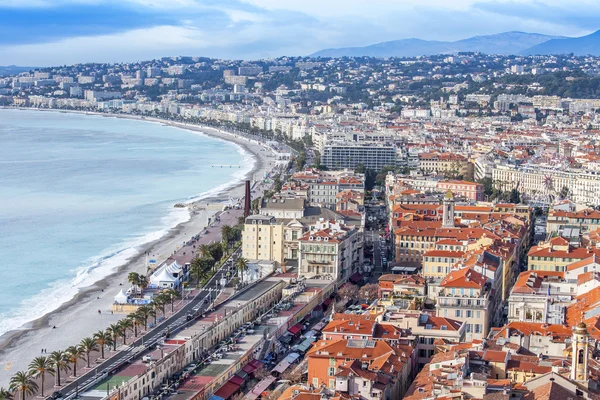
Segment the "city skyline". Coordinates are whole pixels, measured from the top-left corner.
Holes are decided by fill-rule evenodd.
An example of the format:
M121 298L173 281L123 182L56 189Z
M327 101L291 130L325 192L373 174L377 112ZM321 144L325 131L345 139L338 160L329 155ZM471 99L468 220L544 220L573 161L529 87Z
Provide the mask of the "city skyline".
M360 0L318 2L313 0L300 2L264 0L228 0L224 1L202 0L129 0L122 2L95 0L24 0L20 1L0 1L1 26L0 31L0 58L4 64L43 66L91 62L129 62L176 55L188 55L235 59L257 59L288 55L292 56L307 55L328 47L362 46L389 40L415 37L428 40L451 40L515 30L553 35L580 36L597 30L596 20L600 13L600 5L590 1L581 1L567 6L556 0L532 1L491 1L461 0L450 5L438 0L422 4L416 2L375 0L366 5Z

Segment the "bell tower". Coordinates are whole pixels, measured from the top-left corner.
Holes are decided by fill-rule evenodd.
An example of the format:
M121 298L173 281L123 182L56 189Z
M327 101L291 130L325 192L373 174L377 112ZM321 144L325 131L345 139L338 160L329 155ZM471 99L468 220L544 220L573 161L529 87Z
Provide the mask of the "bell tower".
M454 208L455 204L454 197L451 191L449 189L443 201L443 207L442 228L455 228L454 213Z
M573 328L572 347L572 361L570 378L575 381L580 383L587 384L588 378L588 357L589 335L586 325L583 321Z

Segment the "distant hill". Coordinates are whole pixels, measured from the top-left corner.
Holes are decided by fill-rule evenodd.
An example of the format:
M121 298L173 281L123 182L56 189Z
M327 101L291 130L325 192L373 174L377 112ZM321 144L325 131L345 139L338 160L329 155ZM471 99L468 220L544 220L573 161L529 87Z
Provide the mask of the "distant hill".
M589 35L575 38L570 38L554 39L535 45L530 48L523 51L522 53L528 55L568 54L572 53L576 55L592 55L596 56L600 55L600 30Z
M37 68L35 67L19 66L10 65L12 66L0 66L0 76L6 76L20 74L18 73L30 71Z
M358 57L362 56L379 57L411 57L423 55L450 54L461 52L480 52L488 54L518 54L525 50L544 42L554 39L564 39L563 37L513 31L491 35L478 36L453 42L439 41L430 41L418 39L405 39L385 42L363 47L353 47L321 50L311 55L313 57L341 57L345 56Z

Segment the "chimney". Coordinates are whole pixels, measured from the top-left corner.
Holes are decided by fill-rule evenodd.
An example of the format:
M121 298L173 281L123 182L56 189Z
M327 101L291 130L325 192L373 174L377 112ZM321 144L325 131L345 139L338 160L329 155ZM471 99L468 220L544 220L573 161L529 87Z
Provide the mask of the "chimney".
M250 215L251 205L251 198L250 181L246 179L245 186L245 190L244 211L244 216L245 218L249 216Z

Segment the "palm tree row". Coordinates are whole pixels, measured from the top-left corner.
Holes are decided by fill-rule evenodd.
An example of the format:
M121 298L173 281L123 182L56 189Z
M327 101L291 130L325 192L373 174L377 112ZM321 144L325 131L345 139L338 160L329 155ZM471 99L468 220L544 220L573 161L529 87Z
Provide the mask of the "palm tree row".
M21 400L28 396L35 395L39 390L42 397L44 397L44 389L47 375L55 377L55 386L61 386L63 373L73 372L73 377L77 377L78 364L79 360L85 361L86 368L90 370L92 361L91 354L96 351L100 351L100 359L105 359L105 350L111 348L116 351L118 338L122 338L123 345L127 345L127 335L130 330L134 337L138 336L141 327L147 331L149 319L153 318L156 325L158 312L165 316L165 306L170 304L173 312L175 299L180 298L180 293L173 289L168 289L155 297L151 303L140 307L135 311L116 323L112 324L104 331L100 330L91 337L85 337L77 346L71 346L64 351L60 350L52 352L47 356L38 356L30 363L27 371L18 371L10 380L9 390L0 387L0 400L12 400L15 393L19 393ZM38 386L37 379L41 380Z

